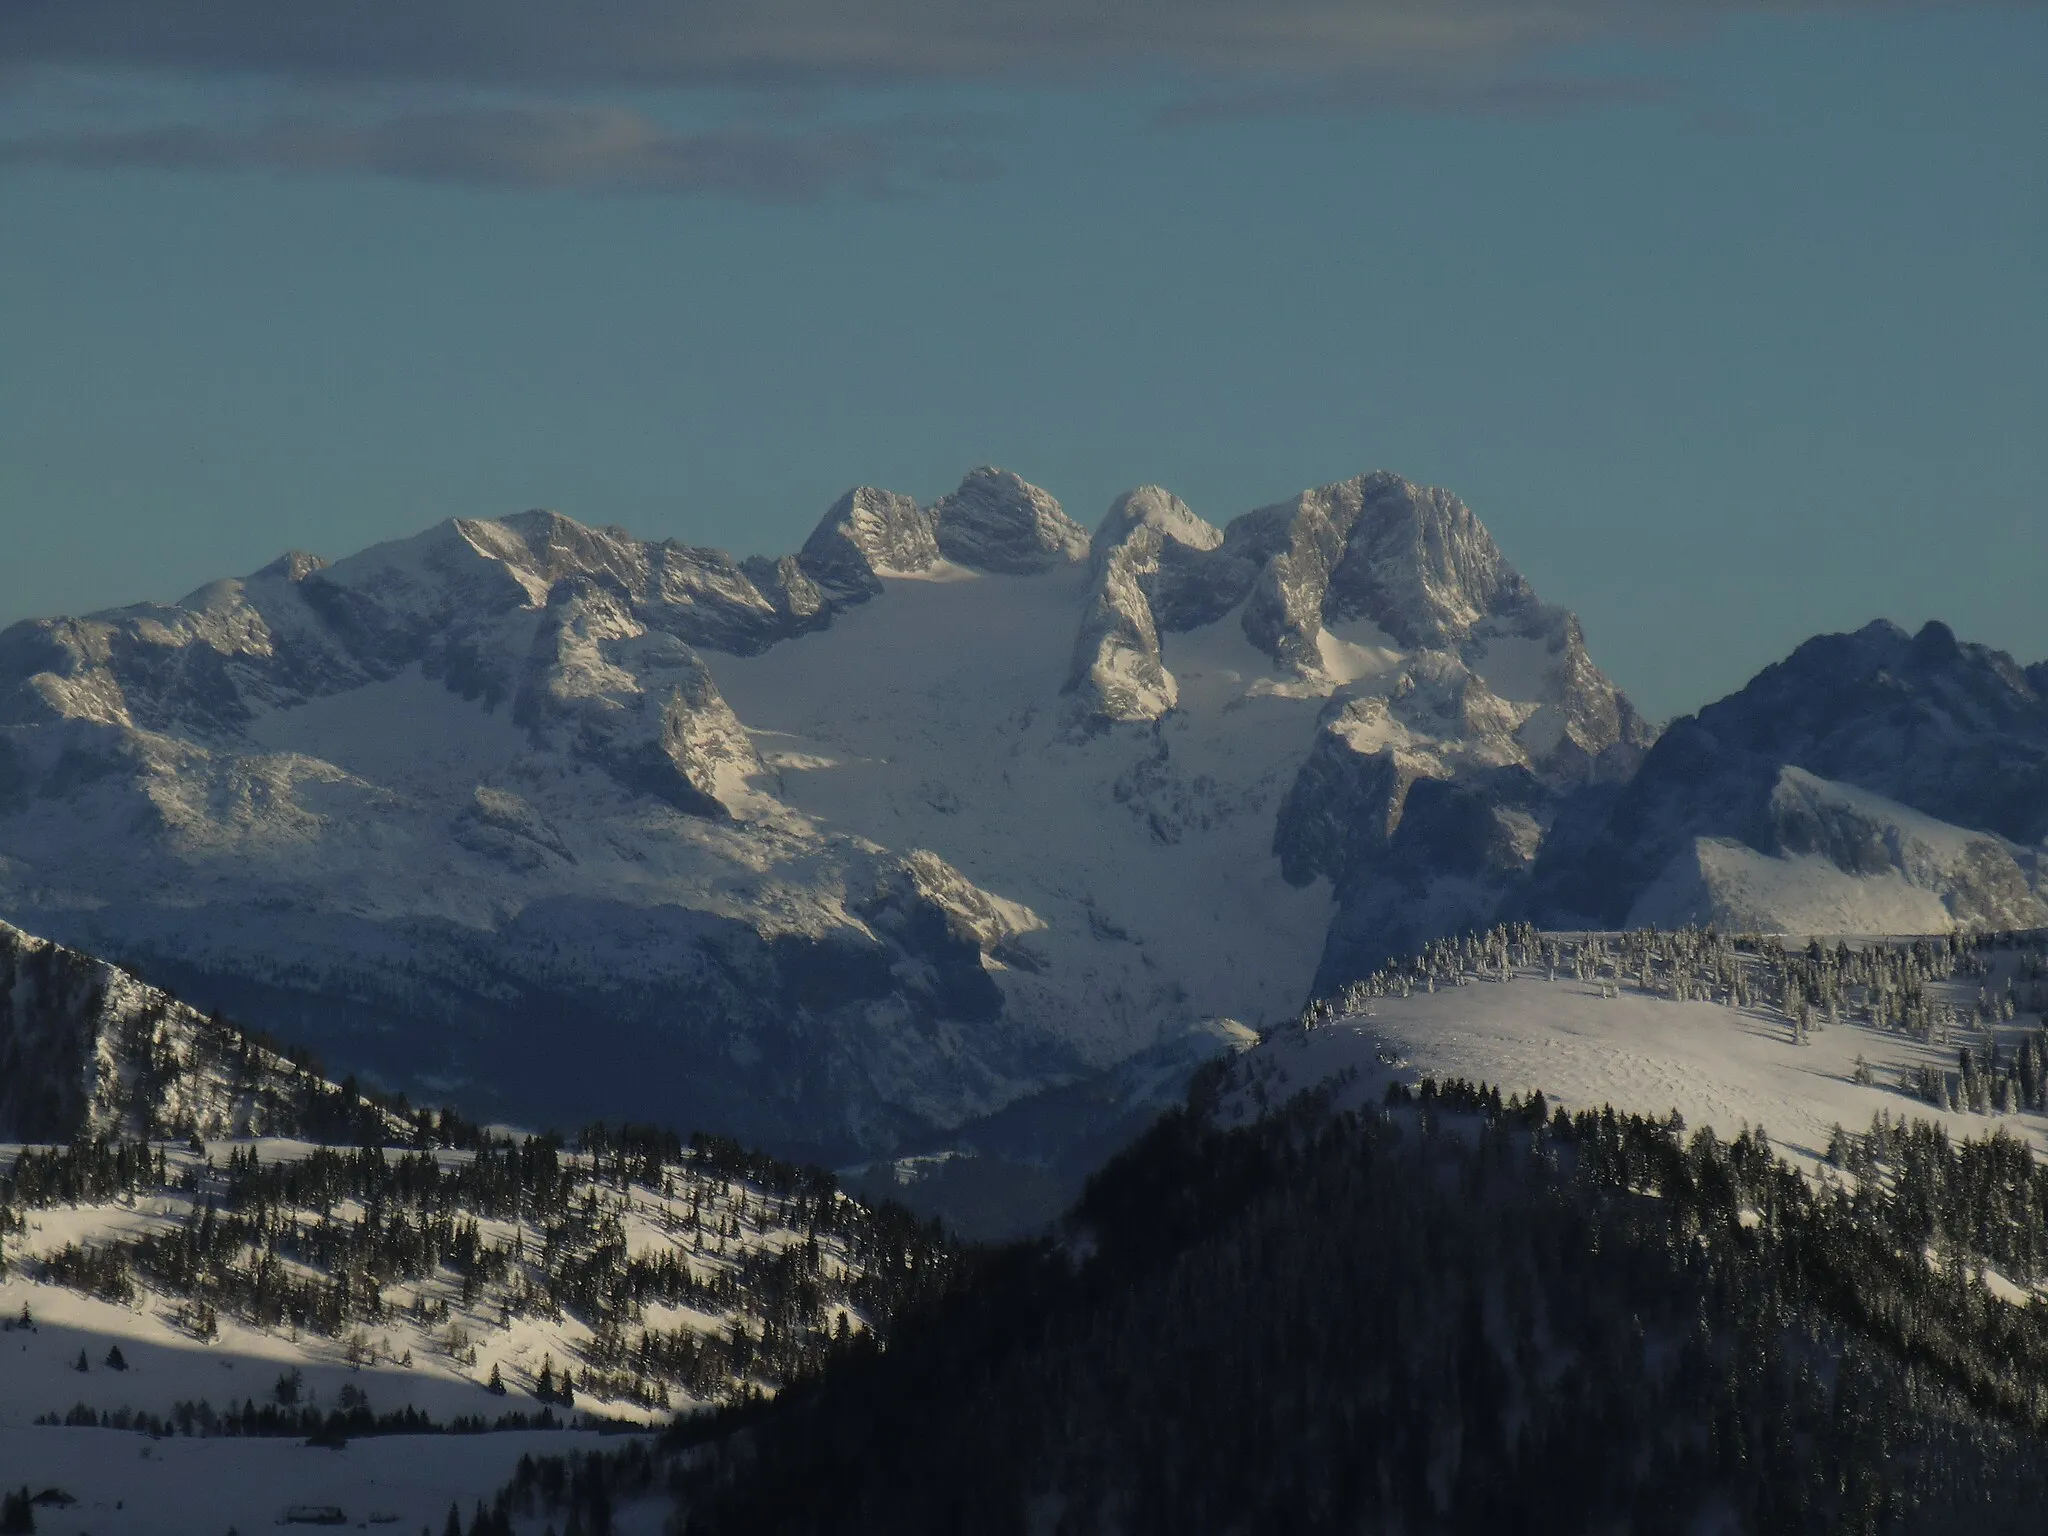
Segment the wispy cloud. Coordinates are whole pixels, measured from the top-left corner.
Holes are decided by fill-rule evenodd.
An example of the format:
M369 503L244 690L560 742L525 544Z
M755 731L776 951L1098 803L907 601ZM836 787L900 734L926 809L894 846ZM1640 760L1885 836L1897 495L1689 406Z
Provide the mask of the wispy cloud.
M1393 111L1453 113L1488 117L1535 118L1669 100L1676 92L1670 81L1636 75L1585 76L1537 72L1473 75L1454 72L1410 75L1376 72L1304 82L1271 82L1207 87L1182 95L1160 110L1159 120L1173 125L1252 116L1357 115Z
M1153 64L1218 78L1339 76L1484 58L1508 59L1583 40L1663 31L1745 13L1897 4L1897 0L971 0L402 0L6 0L0 7L0 58L46 64L277 73L302 79L427 80L558 89L595 85L660 86L811 81L835 83L1103 71Z
M0 0L0 108L0 164L350 172L505 187L604 189L800 200L829 194L894 195L988 172L957 125L862 121L863 88L924 83L1087 84L1175 102L1159 115L1169 124L1248 114L1412 110L1529 117L1639 102L1665 89L1657 80L1559 72L1560 55L1574 45L1661 36L1751 12L1898 7L1914 0L577 0ZM632 105L690 101L684 128ZM39 108L17 82L61 81Z
M638 111L572 103L517 103L366 115L341 109L227 121L148 124L108 130L86 128L0 138L0 163L102 168L243 169L290 172L350 172L485 186L717 194L774 200L805 200L837 192L886 197L977 174L981 165L938 123L808 127L794 130L728 127L702 132L679 132Z

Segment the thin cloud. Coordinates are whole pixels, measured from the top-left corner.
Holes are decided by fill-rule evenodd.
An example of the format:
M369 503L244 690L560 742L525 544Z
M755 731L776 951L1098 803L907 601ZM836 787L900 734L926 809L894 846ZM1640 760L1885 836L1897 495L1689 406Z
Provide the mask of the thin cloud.
M934 123L864 127L823 126L796 131L735 127L695 133L675 131L639 112L605 106L551 103L450 107L369 117L341 113L274 116L250 122L164 123L109 130L80 130L0 139L0 164L39 164L81 168L358 173L490 187L630 191L669 194L715 194L799 202L839 192L884 197L977 174L979 166Z
M1564 76L1532 73L1470 78L1453 74L1433 76L1375 73L1309 83L1272 83L1194 92L1161 108L1157 120L1167 124L1194 124L1251 116L1358 115L1392 111L1414 111L1529 119L1671 100L1678 92L1670 81L1639 76Z
M1178 96L1158 117L1170 123L1252 114L1418 110L1529 117L1633 103L1665 92L1655 80L1559 74L1559 52L1579 43L1662 36L1741 14L1809 9L1896 9L1910 0L805 0L145 0L0 0L0 104L14 102L0 129L0 165L344 172L511 188L577 188L798 200L839 193L891 196L993 172L955 126L850 122L840 108L867 88L921 82L1082 83ZM725 111L725 121L684 131L616 103L669 94Z
M273 73L301 79L418 80L532 88L873 82L1098 72L1157 65L1215 78L1317 77L1521 58L1586 39L1667 31L1733 15L1819 8L1830 0L973 0L402 0L6 0L0 7L0 58L48 65L163 69L194 73ZM1832 0L1833 6L1881 7L1887 0Z

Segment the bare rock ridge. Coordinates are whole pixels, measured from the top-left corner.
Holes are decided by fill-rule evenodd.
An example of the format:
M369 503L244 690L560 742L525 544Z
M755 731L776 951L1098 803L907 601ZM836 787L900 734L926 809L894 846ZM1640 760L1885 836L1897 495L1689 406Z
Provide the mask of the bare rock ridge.
M855 488L834 504L797 557L804 570L821 589L842 604L862 601L883 591L882 577L925 573L944 560L967 569L994 574L1032 574L1087 558L1089 538L1049 494L1007 471L986 467L972 471L957 489L928 508L920 508L912 497L868 487Z
M862 486L845 494L827 513L797 558L805 573L839 602L858 602L883 591L882 575L906 575L927 571L941 559L931 515L908 496Z
M1592 779L1625 779L1651 738L1643 721L1591 662L1575 617L1541 602L1458 498L1378 473L1331 485L1240 517L1220 532L1154 486L1121 497L1096 535L1095 582L1067 682L1084 726L1157 720L1177 706L1179 685L1164 661L1161 635L1202 629L1234 614L1246 641L1301 686L1328 692L1320 730L1279 810L1272 847L1290 881L1333 880L1342 906L1319 974L1324 983L1445 930L1482 922L1527 874L1550 818L1570 791Z

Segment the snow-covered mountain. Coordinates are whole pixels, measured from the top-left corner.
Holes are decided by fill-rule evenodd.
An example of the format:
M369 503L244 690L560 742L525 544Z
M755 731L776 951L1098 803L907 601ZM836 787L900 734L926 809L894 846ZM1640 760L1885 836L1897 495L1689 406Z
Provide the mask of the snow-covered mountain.
M18 625L0 635L0 912L319 1049L338 1065L540 1119L624 1115L728 1130L793 1151L887 1150L1172 1042L1207 1019L1291 1015L1317 975L1490 914L1533 861L1557 804L1578 785L1626 777L1650 735L1591 661L1572 615L1541 603L1457 498L1376 473L1213 525L1156 487L1120 497L1092 539L1046 492L986 468L931 506L869 488L842 497L796 556L747 560L538 513L451 523L331 564L297 553L173 603Z
M1729 697L1667 728L1630 783L1585 794L1563 818L1536 865L1527 908L1543 925L1563 927L1716 922L1724 928L1817 933L1938 933L1954 928L2013 930L2048 925L2048 664L2024 670L2002 653L1959 641L1945 625L1930 622L1916 636L1880 621L1852 634L1818 636Z

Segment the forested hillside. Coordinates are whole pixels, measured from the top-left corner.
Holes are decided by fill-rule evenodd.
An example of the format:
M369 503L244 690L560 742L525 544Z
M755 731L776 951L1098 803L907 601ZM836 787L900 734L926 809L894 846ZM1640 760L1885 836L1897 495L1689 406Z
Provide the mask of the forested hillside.
M423 1138L413 1147L228 1144L222 1151L102 1140L49 1149L23 1148L0 1165L0 1274L10 1249L30 1276L134 1308L200 1341L218 1336L224 1318L369 1365L434 1361L497 1392L617 1412L746 1399L816 1369L836 1346L886 1321L948 1265L945 1246L901 1211L872 1211L838 1192L829 1175L776 1162L710 1137L683 1146L672 1134L592 1127L570 1148L555 1138L489 1139L466 1127L468 1147Z
M1776 1159L1768 1142L1607 1111L1573 1115L1470 1086L1427 1084L1367 1113L1331 1113L1329 1094L1307 1096L1249 1127L1217 1130L1198 1106L1172 1115L1095 1180L1075 1215L1070 1244L1026 1244L987 1254L880 1355L835 1369L687 1465L681 1527L690 1532L932 1532L1514 1531L2033 1531L2048 1488L2048 1314L2000 1299L2048 1274L2048 1173L2007 1137L1956 1146L1937 1130L1884 1121L1841 1143L1842 1170L1809 1182Z

